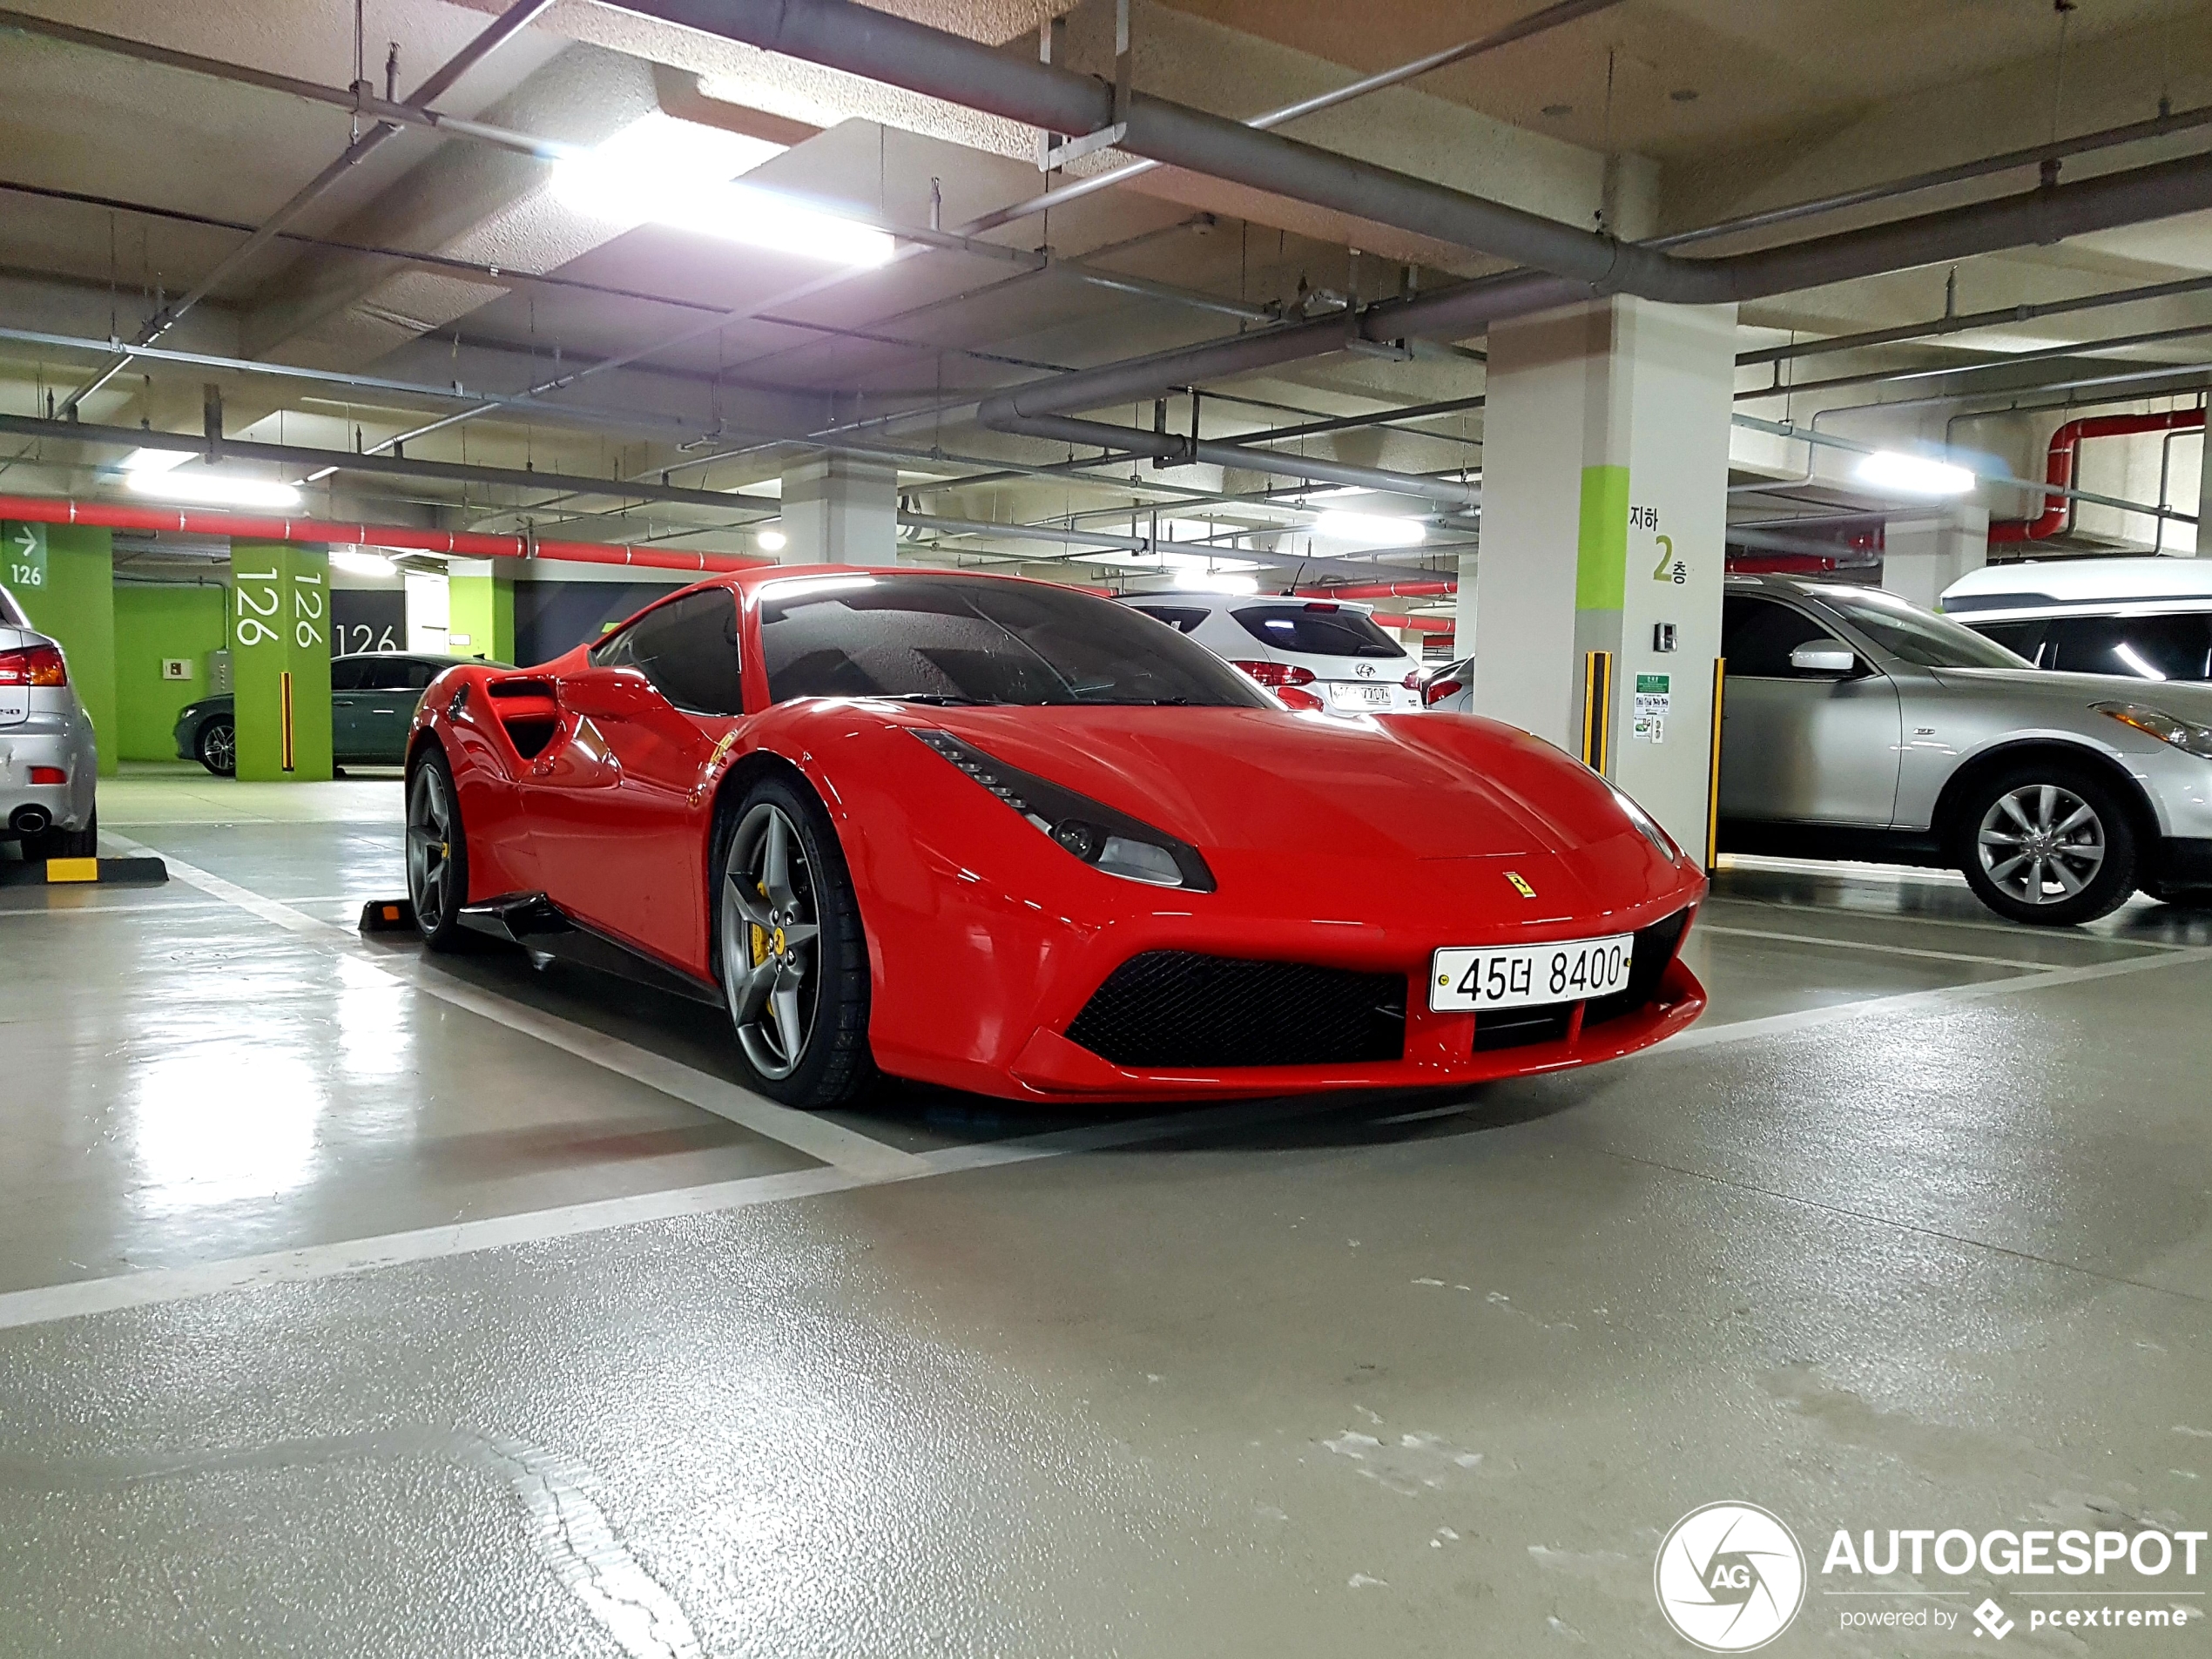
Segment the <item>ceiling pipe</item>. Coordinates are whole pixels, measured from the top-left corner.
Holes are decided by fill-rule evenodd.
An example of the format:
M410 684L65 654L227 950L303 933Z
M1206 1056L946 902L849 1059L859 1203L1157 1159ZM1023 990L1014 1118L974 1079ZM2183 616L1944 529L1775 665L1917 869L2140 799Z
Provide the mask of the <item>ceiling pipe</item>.
M1326 599L1371 600L1401 597L1431 597L1455 594L1459 589L1456 580L1440 578L1436 579L1382 582L1352 582L1332 585L1325 584L1299 587L1293 590L1297 597Z
M468 558L516 558L705 572L736 571L774 562L740 556L623 544L539 540L533 537L434 530L413 527L285 516L260 516L194 509L141 507L62 498L0 496L0 520L210 536L246 540L381 548Z
M353 169L403 129L387 121L356 137L345 151L300 189L185 293L145 324L132 344L144 347L156 341L299 216L349 174ZM420 105L443 94L475 66L492 55L550 6L554 0L514 0L511 5L422 83L409 102ZM61 412L72 417L84 399L97 391L134 361L127 350L117 355L91 380L71 393L61 406Z
M2036 517L1991 521L1987 538L1993 544L2045 540L2070 527L2076 499L2072 487L2080 443L2090 438L2205 428L2206 413L2202 408L2163 413L2084 417L2061 425L2051 437L2047 454L2047 482L2061 493L2047 496L2042 512Z
M1411 333L1453 339L1492 320L1615 291L1681 305L1738 301L2212 206L2212 157L2195 157L1730 258L1691 260L1581 228L1134 91L1120 109L1110 84L843 0L624 0L622 8L1056 132L1083 135L1123 125L1116 147L1135 155L1515 261L1535 269L1370 310L1359 330L1375 339ZM1390 334L1373 332L1386 318L1400 324Z

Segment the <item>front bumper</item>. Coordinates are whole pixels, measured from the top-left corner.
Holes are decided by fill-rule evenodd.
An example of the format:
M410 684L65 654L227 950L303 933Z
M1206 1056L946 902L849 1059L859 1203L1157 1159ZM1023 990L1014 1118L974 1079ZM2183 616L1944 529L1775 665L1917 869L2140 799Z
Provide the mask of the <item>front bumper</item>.
M97 750L84 715L73 713L59 718L35 716L26 721L0 728L0 839L14 839L18 833L11 826L18 812L28 806L43 808L57 829L83 830L93 821L97 781ZM67 780L60 784L33 784L30 779L32 767L59 769Z

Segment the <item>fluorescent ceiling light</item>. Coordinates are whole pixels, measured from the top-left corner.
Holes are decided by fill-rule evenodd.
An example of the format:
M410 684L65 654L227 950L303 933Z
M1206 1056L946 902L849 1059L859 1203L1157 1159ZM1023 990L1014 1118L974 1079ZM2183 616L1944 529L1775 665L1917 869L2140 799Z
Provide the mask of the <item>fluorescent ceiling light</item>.
M127 473L168 471L193 458L188 451L140 448L131 452L120 463L121 469Z
M1426 527L1418 519L1332 510L1321 513L1314 527L1320 535L1374 545L1403 546L1420 544L1426 539Z
M299 489L291 485L193 469L172 471L138 470L126 474L125 485L134 493L196 504L283 509L296 507L301 499Z
M1877 489L1918 496L1956 496L1970 492L1975 484L1974 475L1966 468L1898 451L1882 450L1865 456L1855 471L1858 480Z
M892 257L896 244L887 233L811 207L779 192L732 181L784 151L784 145L672 118L656 111L588 152L567 158L555 166L551 190L556 199L574 211L628 227L649 222L831 263L879 265Z
M759 530L755 536L757 545L764 550L770 552L780 552L788 545L788 537L783 530L771 528Z
M396 567L388 557L361 549L333 549L328 556L332 566L352 574L388 578L395 574Z

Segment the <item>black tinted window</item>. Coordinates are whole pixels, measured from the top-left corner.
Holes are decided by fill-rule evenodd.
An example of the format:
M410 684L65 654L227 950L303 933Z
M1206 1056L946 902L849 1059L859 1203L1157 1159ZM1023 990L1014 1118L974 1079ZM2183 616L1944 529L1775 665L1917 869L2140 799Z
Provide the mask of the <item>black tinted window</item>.
M1970 624L1977 632L2031 663L2038 663L2047 624L2041 618L2024 621Z
M875 696L940 701L1042 705L1162 703L1266 707L1266 700L1248 681L1210 652L1106 599L1048 584L918 575L795 580L786 590L765 590L759 611L762 647L773 702L805 696Z
M419 691L427 689L432 681L442 671L446 664L419 659L412 659L408 662L405 683L405 688Z
M2128 676L2139 678L2196 681L2212 679L2212 614L2181 614L2131 617L2082 617L2062 618L2050 624L2054 659L2050 665L2063 671Z
M1840 644L1823 624L1791 607L1768 599L1746 596L1730 596L1724 600L1723 648L1727 674L1766 678L1797 678L1799 672L1790 663L1790 653L1797 645L1817 640Z
M364 673L368 664L368 660L361 658L340 658L332 659L331 685L334 691L352 691L362 688Z
M1374 658L1403 657L1406 652L1363 612L1325 602L1246 606L1233 612L1236 620L1254 637L1275 648L1306 654Z
M690 595L654 609L592 651L591 660L600 666L635 666L676 707L699 713L735 714L743 711L736 610L731 590L717 588Z
M404 658L394 656L362 659L358 689L368 691L400 691L412 688L418 691L428 685L428 677L416 678L414 671L419 665Z
M1170 625L1185 634L1190 633L1202 624L1210 613L1205 608L1147 604L1130 607L1143 614Z

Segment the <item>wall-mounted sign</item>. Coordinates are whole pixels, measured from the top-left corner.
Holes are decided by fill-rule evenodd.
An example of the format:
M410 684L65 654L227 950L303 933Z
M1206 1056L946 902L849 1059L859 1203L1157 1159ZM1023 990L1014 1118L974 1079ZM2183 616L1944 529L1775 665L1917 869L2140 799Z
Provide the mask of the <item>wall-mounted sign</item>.
M4 550L0 550L0 583L20 598L44 591L46 584L48 568L47 531L45 526L11 522L0 529L4 529Z

